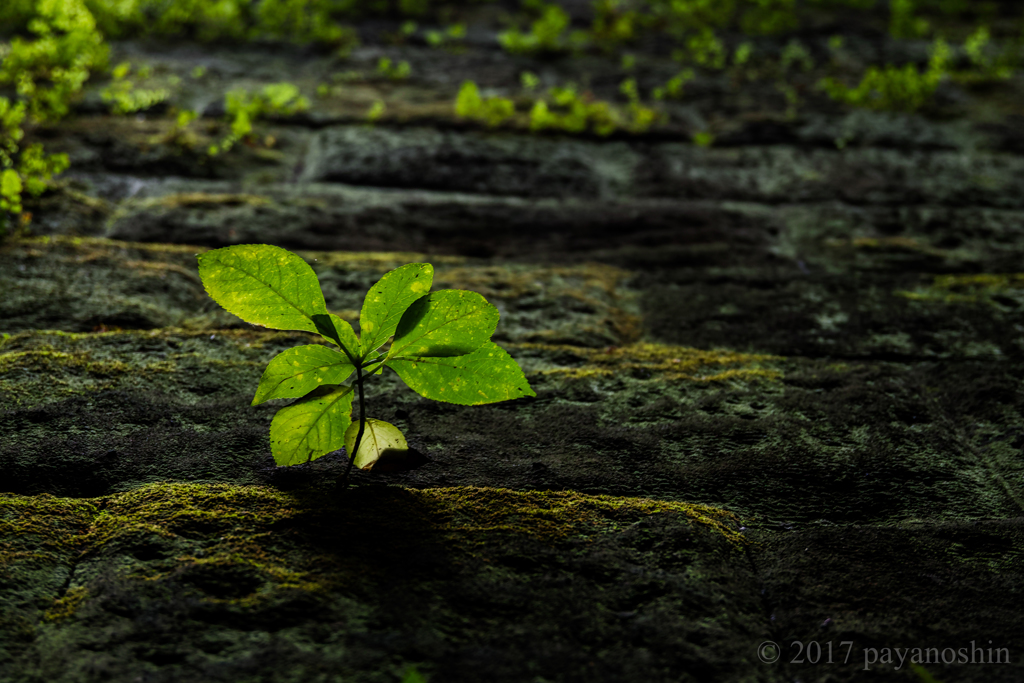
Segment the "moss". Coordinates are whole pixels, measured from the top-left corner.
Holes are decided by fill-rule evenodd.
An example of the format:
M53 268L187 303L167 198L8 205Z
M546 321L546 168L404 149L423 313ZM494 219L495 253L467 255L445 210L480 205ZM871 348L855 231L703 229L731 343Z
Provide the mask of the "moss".
M88 256L110 255L119 251L130 251L151 254L188 255L194 256L198 252L206 251L206 248L187 245L128 242L96 237L83 237L59 235L53 236L44 236L13 240L5 246L5 251L20 251L38 257L43 255L45 250L68 249L82 251Z
M456 286L477 291L487 297L520 298L537 294L552 282L571 292L573 297L585 302L593 302L584 292L588 289L595 289L607 294L615 294L621 285L631 276L630 272L610 265L591 263L577 266L549 267L541 269L504 266L447 268L436 275L437 280L445 286Z
M69 589L63 597L55 599L52 606L45 613L43 617L44 621L51 622L58 622L66 620L73 616L81 604L88 597L88 591L85 587L77 586Z
M202 375L230 391L246 380L257 381L268 359L267 352L319 339L307 334L248 329L201 331L167 328L153 331L108 331L89 333L72 333L57 331L16 333L0 340L0 405L38 405L76 395L93 394L103 390L132 389L179 394L198 384L191 378L181 387L182 378Z
M456 265L465 263L467 258L458 256L428 255L412 252L359 252L337 251L326 252L314 251L298 251L297 253L308 261L316 268L341 268L373 271L383 273L410 262L423 262L428 260L435 265Z
M782 361L782 357L757 354L747 354L723 350L708 351L685 347L643 342L621 347L610 347L603 350L533 344L518 345L524 349L542 350L576 359L580 364L574 367L549 368L541 370L542 374L567 376L572 378L630 376L642 379L657 379L662 381L687 380L702 382L719 382L729 380L776 380L782 378L782 372L763 365L775 361Z
M192 192L168 195L139 202L142 207L160 206L166 208L189 207L207 207L223 205L234 206L248 205L253 206L261 206L271 204L270 200L264 197L248 194L207 193L202 192Z
M679 513L692 521L720 534L736 545L743 545L746 540L731 527L739 520L734 514L710 506L645 499L586 495L570 491L520 492L503 489L469 487L417 490L415 495L424 497L443 514L449 528L456 532L506 533L523 534L540 539L562 539L597 529L613 530L620 527L619 520L633 519L637 516L669 512Z
M834 249L851 249L855 251L864 251L880 253L911 253L940 258L947 258L949 254L948 250L939 249L911 237L860 237L847 239L837 238L826 240L825 245Z
M29 368L36 370L48 371L55 367L72 368L79 368L90 374L104 376L128 372L130 368L126 363L115 361L110 362L96 361L89 359L88 355L83 353L75 354L64 353L53 350L33 350L0 354L0 372L10 372L17 369ZM162 366L159 371L169 371L165 364L156 364Z
M248 575L253 590L237 591L226 585L219 586L222 601L251 606L271 597L255 587L268 583L276 590L294 588L316 593L339 588L356 576L372 574L371 557L381 552L381 541L400 549L428 536L458 557L487 561L497 543L514 543L529 540L547 545L619 532L637 520L656 515L670 515L722 538L738 549L746 543L734 514L710 506L636 498L590 496L574 492L518 492L505 489L458 487L419 490L392 488L355 489L352 501L340 500L321 490L291 494L263 487L208 484L154 484L124 493L86 501L51 497L0 496L0 566L42 558L55 551L81 565L119 548L136 549L145 544L164 543L170 550L171 559L126 567L129 575L154 581L187 573L197 581L215 582L232 575ZM53 602L43 618L52 622L71 618L90 594L77 584ZM331 552L316 548L325 538L341 545Z
M903 290L896 292L900 296L913 300L924 301L938 301L948 303L993 303L993 296L1003 295L1024 289L1024 274L986 274L964 274L935 276L931 285L914 291Z
M69 560L76 550L81 536L87 529L96 512L95 503L76 499L60 498L44 494L33 497L0 494L0 570L7 571L14 563L47 564L47 560Z
M732 528L739 520L732 513L704 505L558 491L520 492L499 488L451 487L431 489L387 489L382 495L394 508L388 526L399 527L424 523L458 545L473 536L511 533L549 540L563 539L583 533L615 530L621 522L634 520L639 516L675 512L725 537L730 542L741 546L745 540ZM326 492L314 491L292 494L264 487L198 484L157 484L96 500L102 509L91 525L89 546L97 547L122 535L141 530L171 537L200 530L234 532L235 541L246 536L238 533L244 529L249 531L335 510L340 503ZM372 517L373 512L358 512L357 518Z
M245 325L238 318L215 306L205 293L197 273L195 257L200 247L126 243L102 238L64 238L19 240L0 252L0 288L10 282L16 294L0 304L0 318L4 318L7 332L30 328L104 331L121 328L185 328L211 331ZM592 347L634 342L642 333L641 319L634 313L635 302L622 285L629 273L613 267L591 264L561 267L543 267L512 264L503 267L469 266L463 258L436 257L413 253L299 252L321 279L329 308L348 320L355 320L365 292L383 272L406 263L429 260L436 265L435 286L476 290L503 306L502 340L573 344ZM55 288L62 288L64 298L58 307L53 296Z
M525 267L512 265L439 269L435 276L435 289L449 287L477 291L490 300L504 301L508 307L523 307L538 308L540 303L549 313L538 326L521 337L530 342L552 344L569 343L580 346L627 344L638 340L642 333L642 319L631 311L632 299L622 294L624 282L632 275L628 271L605 264L589 263L575 266L551 267ZM574 323L570 331L552 321L565 316L567 311L586 315L593 321L589 324ZM556 313L553 308L561 309Z
M90 652L112 653L103 663L105 680L134 680L141 666L178 680L205 680L214 669L232 680L252 680L242 673L258 668L262 680L295 680L294 671L349 671L348 677L389 681L378 674L424 659L423 648L445 648L457 661L448 664L426 656L444 680L458 680L456 670L474 670L472 649L512 648L513 680L523 680L520 669L552 670L553 660L578 652L613 660L615 670L635 660L636 641L645 650L642 674L624 680L653 680L646 670L681 670L696 650L678 634L702 633L701 651L730 652L761 623L744 545L732 515L710 507L563 492L516 492L500 489L465 487L418 490L380 486L352 488L340 499L328 491L283 492L262 487L189 484L160 484L91 500L85 533L70 533L64 543L75 555L61 559L67 581L38 590L37 605L2 617L5 633L33 633L14 650L18 671L30 666L43 681L97 659ZM39 508L36 525L62 513L62 498L2 496L0 514L23 504ZM626 611L649 614L656 632L619 648ZM260 657L270 647L270 662Z
M209 247L163 243L129 242L105 238L58 235L22 238L9 241L3 245L3 250L38 259L50 252L66 250L73 251L78 262L85 262L102 258L115 258L119 260L129 255L141 255L149 258L170 257L183 257L191 264L197 254L209 251ZM383 273L406 263L426 260L439 265L462 265L468 260L461 256L427 255L414 252L394 252L296 251L316 269L343 267ZM270 203L269 199L253 195L189 193L144 200L146 206L170 208L197 206L202 207L225 205L264 205ZM136 264L140 263L138 258L128 260Z

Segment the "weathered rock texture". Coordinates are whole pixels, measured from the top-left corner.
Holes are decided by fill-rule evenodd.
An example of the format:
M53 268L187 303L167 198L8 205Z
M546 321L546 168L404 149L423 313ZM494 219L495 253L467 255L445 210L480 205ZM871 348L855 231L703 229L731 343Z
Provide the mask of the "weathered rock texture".
M36 237L6 242L0 254L0 681L397 681L411 663L436 682L912 681L909 665L885 661L884 648L995 648L1008 663L929 663L924 668L940 681L1018 681L1024 678L1024 374L1024 142L1019 127L1020 77L997 94L946 91L947 118L839 111L818 101L794 118L780 115L770 87L762 100L702 76L668 124L645 136L567 137L478 129L451 116L451 98L463 77L499 90L513 88L523 67L541 70L550 81L596 67L595 91L613 89L615 69L570 59L547 64L501 54L485 39L461 55L371 42L351 62L366 67L382 54L415 60L410 84L363 82L320 101L306 115L260 124L259 133L275 139L213 158L174 139L162 117L110 117L87 106L47 141L73 158L68 183L34 204ZM249 407L263 367L275 354L311 338L253 328L221 310L203 291L194 255L204 248L268 242L300 251L318 273L330 310L355 323L365 289L390 268L419 259L435 263L437 285L480 291L502 311L496 339L521 363L538 397L471 409L421 399L387 374L369 396L369 414L399 425L428 462L401 475L359 473L341 499L330 488L346 462L340 451L298 468L275 468L267 430L279 402ZM291 79L310 91L339 65L317 55L126 45L119 52L185 77L199 64L211 73L181 93L179 104L209 111L227 88ZM367 105L386 97L389 115L376 127L361 123ZM719 136L711 149L688 144L689 134L712 124ZM768 640L782 651L775 664L759 660Z

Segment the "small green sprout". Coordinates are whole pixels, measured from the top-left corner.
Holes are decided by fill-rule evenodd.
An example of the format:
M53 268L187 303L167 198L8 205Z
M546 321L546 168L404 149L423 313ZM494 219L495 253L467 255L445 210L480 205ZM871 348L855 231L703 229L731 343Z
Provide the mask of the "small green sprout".
M556 53L564 50L566 46L563 33L570 27L571 19L564 9L555 4L536 3L541 16L532 23L530 32L523 32L517 29L511 29L501 32L498 36L499 42L506 51L517 54L531 54Z
M0 173L0 212L16 214L20 214L22 210L21 197L23 186L20 176L14 169L6 169Z
M198 118L198 113L194 110L185 109L177 112L175 120L175 127L179 132L185 129Z
M466 81L461 85L455 104L455 112L458 117L482 122L491 127L497 127L511 118L515 115L515 108L514 103L511 99L496 96L486 97L481 96L478 86L473 81Z
M520 81L523 88L528 91L533 91L537 89L541 82L538 75L529 71L523 71L520 77Z
M111 72L112 82L101 93L102 100L110 104L112 114L128 114L149 109L157 104L166 101L171 95L170 90L165 88L145 89L135 87L135 83L127 78L131 75L132 64L125 62L116 66ZM138 79L145 80L152 76L152 69L146 65L137 70L136 75Z
M425 38L428 44L432 47L438 48L445 47L454 47L464 40L467 34L467 29L466 25L461 23L452 25L443 30L432 29L425 32Z
M709 131L700 131L695 133L692 137L693 142L698 146L706 148L711 147L713 144L715 139L715 135Z
M883 67L869 67L858 85L852 87L832 77L827 77L819 81L819 86L830 98L853 106L879 110L887 110L912 112L920 109L930 102L941 80L947 77L951 51L949 45L943 39L936 39L932 46L928 67L923 71L913 64L908 63L900 67L890 64Z
M636 79L631 77L621 82L619 88L620 92L631 102L639 102L640 99L639 90Z
M582 133L589 130L600 136L607 136L621 128L633 133L643 133L659 120L660 115L656 110L643 106L639 99L639 91L635 79L628 79L620 85L620 89L630 101L625 110L606 101L595 100L590 92L580 94L574 84L563 87L553 87L548 90L546 98L535 101L530 113L530 130L536 132L544 130L558 130L574 133Z
M389 79L398 81L407 79L411 72L411 67L408 61L403 60L395 64L390 58L382 57L378 60L377 71L379 75Z
M253 124L257 119L277 115L293 115L309 108L309 100L301 94L298 87L288 82L265 85L259 92L253 93L243 88L233 89L225 94L225 110L230 123L231 133L218 143L210 146L207 153L212 156L229 151L237 142L253 134Z
M690 37L687 42L687 47L689 51L689 56L698 66L716 70L724 69L726 59L726 51L723 43L710 28L706 28L699 33Z
M693 69L688 68L681 71L667 81L664 86L657 87L651 92L655 100L662 100L666 98L677 99L681 99L684 93L684 86L696 77Z
M915 0L891 0L890 7L890 33L893 38L911 39L924 37L930 29L930 22L926 19L913 15L916 8Z
M16 226L26 227L30 218L30 213L23 213L23 198L25 194L35 197L43 193L50 183L50 179L68 169L69 161L66 154L46 155L40 142L25 146L21 144L24 134L23 123L26 116L26 107L24 103L13 103L5 97L0 97L0 237L13 233Z
M372 104L367 113L367 121L373 123L381 119L386 111L386 105L384 101L380 99L376 99Z
M811 71L815 66L813 58L807 48L798 39L793 39L785 45L780 56L780 68L782 72L787 72L795 65L799 65L802 71L807 72Z
M744 42L737 46L734 52L733 59L733 65L737 67L742 67L748 63L753 53L753 45L749 42Z
M366 470L395 458L408 448L403 434L394 425L366 417L364 382L389 367L411 388L425 398L462 405L479 405L535 395L518 364L490 339L500 317L497 309L476 292L460 290L431 291L434 267L427 263L409 263L385 274L367 293L360 313L358 337L349 323L328 311L315 272L301 257L280 247L268 245L236 245L199 254L199 272L207 292L218 304L247 322L276 329L299 330L319 334L337 348L316 343L286 350L271 360L260 381L252 405L275 399L300 399L278 411L270 426L271 453L279 466L300 464L345 447L350 462L339 484L344 486L353 465ZM351 419L354 398L359 406L359 420Z

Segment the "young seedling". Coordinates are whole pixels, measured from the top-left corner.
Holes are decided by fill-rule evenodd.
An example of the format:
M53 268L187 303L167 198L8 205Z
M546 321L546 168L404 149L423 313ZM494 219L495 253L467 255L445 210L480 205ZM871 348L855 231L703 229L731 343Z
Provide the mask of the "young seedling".
M415 391L426 398L463 405L479 405L535 395L517 362L491 340L500 313L478 293L461 290L430 291L434 272L430 263L411 263L386 273L367 293L360 314L360 333L358 337L349 323L328 312L315 272L302 258L282 248L269 245L236 245L199 254L199 272L208 294L226 310L248 322L275 329L298 330L319 334L337 348L315 343L283 351L268 363L251 405L274 399L300 399L278 411L269 428L273 457L280 466L303 463L344 447L350 461L338 484L344 488L353 465L367 470L400 456L408 448L403 434L392 424L366 417L364 382L388 366ZM359 420L351 419L352 403L358 397Z

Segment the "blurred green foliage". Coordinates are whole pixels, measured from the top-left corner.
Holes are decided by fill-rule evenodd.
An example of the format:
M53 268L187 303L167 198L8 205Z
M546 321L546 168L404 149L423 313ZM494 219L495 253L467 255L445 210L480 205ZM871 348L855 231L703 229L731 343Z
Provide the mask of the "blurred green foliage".
M574 85L550 88L544 96L535 101L531 109L529 125L531 131L553 130L574 133L590 132L605 137L620 129L633 133L646 132L661 117L658 112L641 104L635 79L628 79L620 85L620 91L627 96L629 103L625 108L595 98L589 93L581 93Z
M569 41L565 34L570 25L570 17L559 5L552 3L525 3L529 7L534 7L539 15L532 23L529 31L525 32L515 29L510 29L499 34L499 41L503 48L510 52L520 54L539 54L560 52L569 49Z
M358 3L352 0L20 0L5 0L0 10L0 25L20 31L31 24L35 17L48 11L50 7L77 18L84 17L106 38L138 37L147 35L186 38L207 42L231 40L275 39L303 43L319 43L339 45L354 39L354 34L338 23L337 18L354 12Z
M389 80L399 81L407 79L411 73L411 67L408 61L403 60L396 62L386 57L382 57L378 59L377 68L377 74Z
M529 130L536 132L548 130L579 134L587 132L606 137L619 129L638 134L647 131L660 117L660 113L641 104L637 83L634 79L626 79L619 87L629 102L625 107L597 99L589 92L580 92L575 85L551 87L543 94L533 99L528 118ZM496 96L482 97L476 83L467 80L461 87L455 103L455 112L459 117L480 122L490 127L496 127L514 119L517 113L513 99ZM523 74L523 86L528 91L534 91L540 83L536 76L528 72Z
M72 97L79 92L92 71L105 68L109 51L92 15L81 0L7 0L0 8L0 26L22 27L23 34L15 35L0 55L0 86L13 85L20 99L26 103L28 116L39 121L60 119L67 114Z
M734 85L759 78L776 79L791 119L814 82L822 94L848 106L911 112L927 107L944 78L968 85L1006 81L1018 66L1024 44L1024 25L1009 37L1005 8L991 0L591 0L591 18L574 17L558 0L521 0L518 12L499 35L499 42L508 52L545 58L580 52L602 54L619 61L629 78L621 84L626 105L610 103L570 86L540 92L540 79L524 72L524 87L530 92L529 129L607 134L619 130L642 132L654 124L661 114L642 104L636 45L654 36L676 46L672 58L680 64L674 76L650 90L655 100L681 99L698 70L728 73ZM429 46L464 51L466 8L495 0L0 0L0 213L0 233L24 223L23 198L44 192L51 177L68 166L66 156L45 154L38 144L22 144L27 132L67 117L87 80L108 70L108 39L150 37L217 42L276 41L316 45L344 56L358 43L357 34L346 22L370 16L400 22L401 41L419 33ZM930 62L861 66L855 59L833 60L819 67L808 46L792 38L778 54L756 39L736 43L736 36L784 36L800 30L806 17L823 10L874 11L894 40L934 39ZM309 105L293 84L274 84L254 93L233 90L225 99L231 133L208 151L219 154L252 134L253 123L261 117L292 113ZM110 71L111 80L100 94L115 114L143 111L170 99L177 84L122 63ZM516 118L516 105L510 98L481 96L475 84L464 84L455 104L459 116L494 127ZM395 81L411 77L410 62L384 58L378 64L377 75ZM179 118L171 137L179 144L196 137L187 131L196 114L169 109ZM367 119L380 120L385 107L382 101L374 102ZM448 28L419 28L419 20ZM337 90L323 85L318 92L325 96Z
M267 85L257 92L252 92L245 89L235 89L228 92L225 97L225 111L230 124L230 134L219 143L211 145L207 151L212 156L228 151L239 141L248 137L253 131L253 123L258 119L270 116L288 116L304 111L309 108L309 100L301 94L297 86L284 82Z
M18 101L0 96L0 237L13 232L13 227L27 224L27 214L22 213L24 195L37 196L44 191L50 179L68 167L67 155L46 155L39 144L24 146L22 142L27 124L57 120L68 114L72 97L79 92L92 70L105 67L108 57L108 50L101 34L97 31L93 17L80 0L9 0L0 9L0 26L14 26L13 19L19 19L26 35L15 35L10 43L0 47L0 87L13 88Z
M467 80L462 85L456 99L455 108L456 116L484 123L489 127L497 127L515 115L515 106L511 99L494 96L483 98L476 83Z
M930 101L942 78L947 75L950 58L950 46L940 38L933 43L931 57L926 68L922 69L910 63L901 67L889 64L883 67L870 67L856 86L848 86L837 79L831 77L823 78L819 85L832 99L859 107L881 110L912 112L918 110Z
M131 63L125 62L115 67L111 72L112 78L111 84L104 89L101 96L104 101L110 103L112 113L119 114L126 114L145 110L167 100L172 92L166 88L137 88L134 80L129 80L132 68ZM138 78L143 79L148 78L149 74L147 69L142 69L137 72Z

